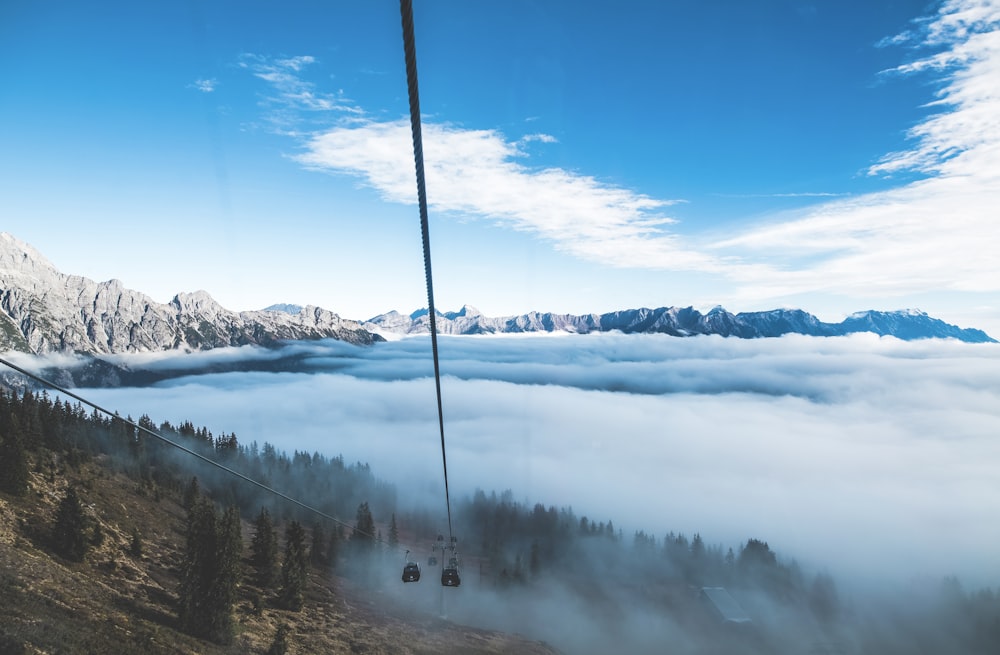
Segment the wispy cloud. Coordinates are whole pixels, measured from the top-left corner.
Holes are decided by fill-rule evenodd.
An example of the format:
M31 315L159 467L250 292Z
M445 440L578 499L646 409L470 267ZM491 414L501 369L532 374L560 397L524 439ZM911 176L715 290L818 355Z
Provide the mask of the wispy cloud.
M210 93L215 91L218 85L218 80L214 78L209 79L198 79L188 87L190 88L194 88L204 93Z
M821 198L828 197L843 197L851 194L839 192L789 192L785 193L746 193L740 194L720 193L712 194L718 197L731 198L812 198L817 197Z
M818 205L795 218L751 230L713 245L720 252L730 252L744 260L768 260L774 267L756 269L739 279L745 297L766 298L804 292L825 291L856 296L897 295L933 290L992 292L1000 290L995 244L1000 243L1000 223L996 219L996 207L1000 206L1000 99L997 82L1000 77L1000 7L996 2L980 0L953 0L944 4L935 19L921 23L922 45L937 52L892 70L895 75L926 71L938 75L943 84L933 105L942 109L909 131L914 147L889 154L869 169L871 175L888 175L911 170L928 176L889 191Z
M428 200L434 209L497 222L551 241L555 247L586 259L612 265L681 270L713 267L714 257L685 248L663 227L676 221L662 212L675 201L658 199L560 168L533 168L527 165L528 156L523 146L531 142L549 143L555 140L546 134L533 134L513 142L496 130L474 130L436 123L424 123L423 128ZM384 122L365 121L336 127L310 138L298 161L320 170L357 176L391 202L415 202L410 126L407 120Z
M314 84L304 79L300 74L307 67L317 63L313 56L298 56L286 58L274 58L253 54L243 54L237 65L248 70L256 77L268 83L273 91L260 101L267 113L267 119L282 131L296 130L304 123L311 124L310 115L321 115L327 119L346 115L361 116L364 112L347 98L341 90L336 93L318 92Z

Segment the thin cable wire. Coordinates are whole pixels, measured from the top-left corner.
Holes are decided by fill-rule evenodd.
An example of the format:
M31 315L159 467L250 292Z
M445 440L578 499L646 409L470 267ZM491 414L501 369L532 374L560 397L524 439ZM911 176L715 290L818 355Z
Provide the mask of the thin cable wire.
M123 418L116 413L102 407L54 383L12 363L4 358L0 358L0 363L26 376L31 379L80 402L102 413L115 420L119 420L148 435L162 442L211 465L223 471L287 501L305 510L313 513L334 523L351 529L359 534L372 538L375 543L386 544L384 540L378 539L377 535L370 534L301 501L220 463L184 445L171 440L164 436L129 419Z
M400 0L400 4L410 112L413 147L415 165L427 292L436 393L443 467L449 536L450 543L454 543L448 477L440 373L437 339L436 312L434 303L427 203L426 194L417 72L412 0Z

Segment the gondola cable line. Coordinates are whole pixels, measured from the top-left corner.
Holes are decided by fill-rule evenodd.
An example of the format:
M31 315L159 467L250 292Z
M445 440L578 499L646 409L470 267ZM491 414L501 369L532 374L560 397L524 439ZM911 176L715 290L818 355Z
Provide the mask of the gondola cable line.
M436 312L434 300L428 214L417 69L412 0L400 0L400 7L413 149L428 304L428 309L441 449L450 548L453 556L449 558L449 566L442 569L442 586L459 586L459 577L457 565L456 540L454 536L450 503L439 356L437 337Z
M25 369L0 356L0 363L35 381L79 402L114 420L121 421L134 429L182 452L198 459L222 471L286 501L306 511L314 514L335 524L349 529L372 539L375 543L388 545L386 541L364 531L323 511L217 461L130 419L121 417L118 413L105 408L55 383Z

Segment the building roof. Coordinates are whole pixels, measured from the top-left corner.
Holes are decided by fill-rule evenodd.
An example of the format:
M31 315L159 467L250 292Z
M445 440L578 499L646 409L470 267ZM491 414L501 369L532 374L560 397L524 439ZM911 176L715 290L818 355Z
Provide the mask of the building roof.
M723 621L733 623L748 623L752 621L743 609L737 600L723 587L703 587L701 590L702 597L706 599L710 605L719 615Z

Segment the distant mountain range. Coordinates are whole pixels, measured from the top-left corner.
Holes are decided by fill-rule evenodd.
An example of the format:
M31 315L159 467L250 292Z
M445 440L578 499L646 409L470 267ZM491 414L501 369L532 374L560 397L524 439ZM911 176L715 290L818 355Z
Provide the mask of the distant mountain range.
M574 315L533 312L519 316L495 318L485 316L472 307L465 306L458 312L438 314L435 328L442 334L490 334L561 331L575 333L619 331L625 333L661 333L676 336L687 336L713 334L729 337L748 338L776 337L791 333L815 336L840 336L860 332L868 332L910 340L929 338L950 338L973 343L994 342L987 334L978 329L964 329L946 323L918 310L857 312L840 323L826 323L809 313L796 309L778 309L767 311L732 314L719 306L704 314L693 308L666 307L655 309L630 309L601 314ZM393 334L416 334L430 332L428 310L422 310L406 316L393 311L361 323L364 328L376 333Z
M174 350L197 350L253 344L267 346L286 340L337 339L360 345L373 344L392 336L429 333L429 314L425 309L406 316L393 311L362 322L342 318L328 310L313 306L275 305L263 310L236 312L221 307L207 292L179 293L167 304L157 303L144 294L124 288L119 279L98 283L86 278L61 273L34 248L5 233L0 233L0 350L34 353L73 352L93 355ZM837 324L825 323L805 311L784 309L734 314L718 307L705 314L691 308L630 309L603 314L573 315L534 312L512 317L487 317L467 305L457 312L438 314L437 327L441 334L490 334L562 331L576 333L619 331L626 333L660 333L677 336L713 334L743 338L773 337L791 333L819 336L834 336L866 331L905 339L950 338L968 342L994 341L981 330L959 328L915 310L891 312L862 311Z

